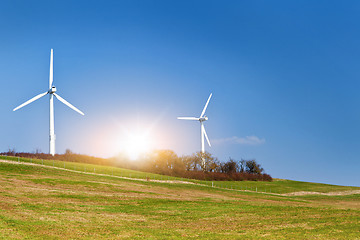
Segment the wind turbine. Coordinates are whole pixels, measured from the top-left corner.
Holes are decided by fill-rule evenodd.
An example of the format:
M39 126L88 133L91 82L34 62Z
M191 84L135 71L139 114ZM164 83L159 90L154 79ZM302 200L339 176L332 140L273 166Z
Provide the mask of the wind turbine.
M176 119L185 120L195 120L200 122L201 138L201 151L203 155L205 152L204 136L205 136L208 143L211 148L211 145L208 137L204 126L204 122L208 120L208 116L204 115L211 97L212 97L212 93L211 93L200 116L201 117L179 117ZM203 160L204 162L204 159Z
M55 86L51 85L53 84L53 49L51 49L50 64L49 85L49 90L34 97L24 103L13 109L13 111L15 111L23 107L48 94L49 94L50 107L49 130L50 134L49 143L49 153L54 156L55 154L55 141L54 122L54 113L53 96L54 96L60 101L69 107L82 115L84 115L85 114L64 99L57 94L56 93L57 90Z

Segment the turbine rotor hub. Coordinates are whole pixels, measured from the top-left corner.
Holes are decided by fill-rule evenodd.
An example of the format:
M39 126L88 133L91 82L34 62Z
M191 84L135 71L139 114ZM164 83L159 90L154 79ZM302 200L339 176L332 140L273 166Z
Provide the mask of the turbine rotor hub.
M203 117L198 120L201 122L203 122L208 120L208 117L206 116Z
M49 90L48 92L51 94L56 92L56 87L54 86L52 86Z

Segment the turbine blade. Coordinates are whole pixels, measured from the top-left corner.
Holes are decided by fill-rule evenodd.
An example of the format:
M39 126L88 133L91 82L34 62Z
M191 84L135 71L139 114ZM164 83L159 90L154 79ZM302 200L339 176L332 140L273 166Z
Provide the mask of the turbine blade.
M209 97L203 110L200 116L201 119L205 113L206 110L211 97L212 97L212 92Z
M211 147L211 144L207 135L204 125L202 125L203 131L203 132L210 147Z
M39 94L36 96L32 98L24 103L13 109L13 111L15 111L25 106L38 99L48 94L48 92L44 92L46 93Z
M199 120L199 118L193 117L179 117L176 119L185 120Z
M53 79L53 49L51 49L50 63L50 67L49 80L49 89L53 88L52 87Z
M82 115L83 115L85 114L71 104L57 94L55 93L53 93L57 99L72 109L77 112L81 114Z

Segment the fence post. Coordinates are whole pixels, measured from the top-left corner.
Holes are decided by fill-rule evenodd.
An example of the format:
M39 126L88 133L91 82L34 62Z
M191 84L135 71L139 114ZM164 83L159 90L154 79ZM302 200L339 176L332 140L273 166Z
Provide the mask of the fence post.
M256 188L256 193L257 191L257 186Z
M212 187L214 187L213 180L212 182Z

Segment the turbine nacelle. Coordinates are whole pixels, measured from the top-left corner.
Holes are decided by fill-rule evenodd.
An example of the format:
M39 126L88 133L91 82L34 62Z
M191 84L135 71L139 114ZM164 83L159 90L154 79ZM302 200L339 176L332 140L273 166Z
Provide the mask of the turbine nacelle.
M208 117L206 116L199 118L199 121L202 122L209 120L208 119Z
M52 94L56 92L57 90L55 86L53 86L49 89L48 93Z

